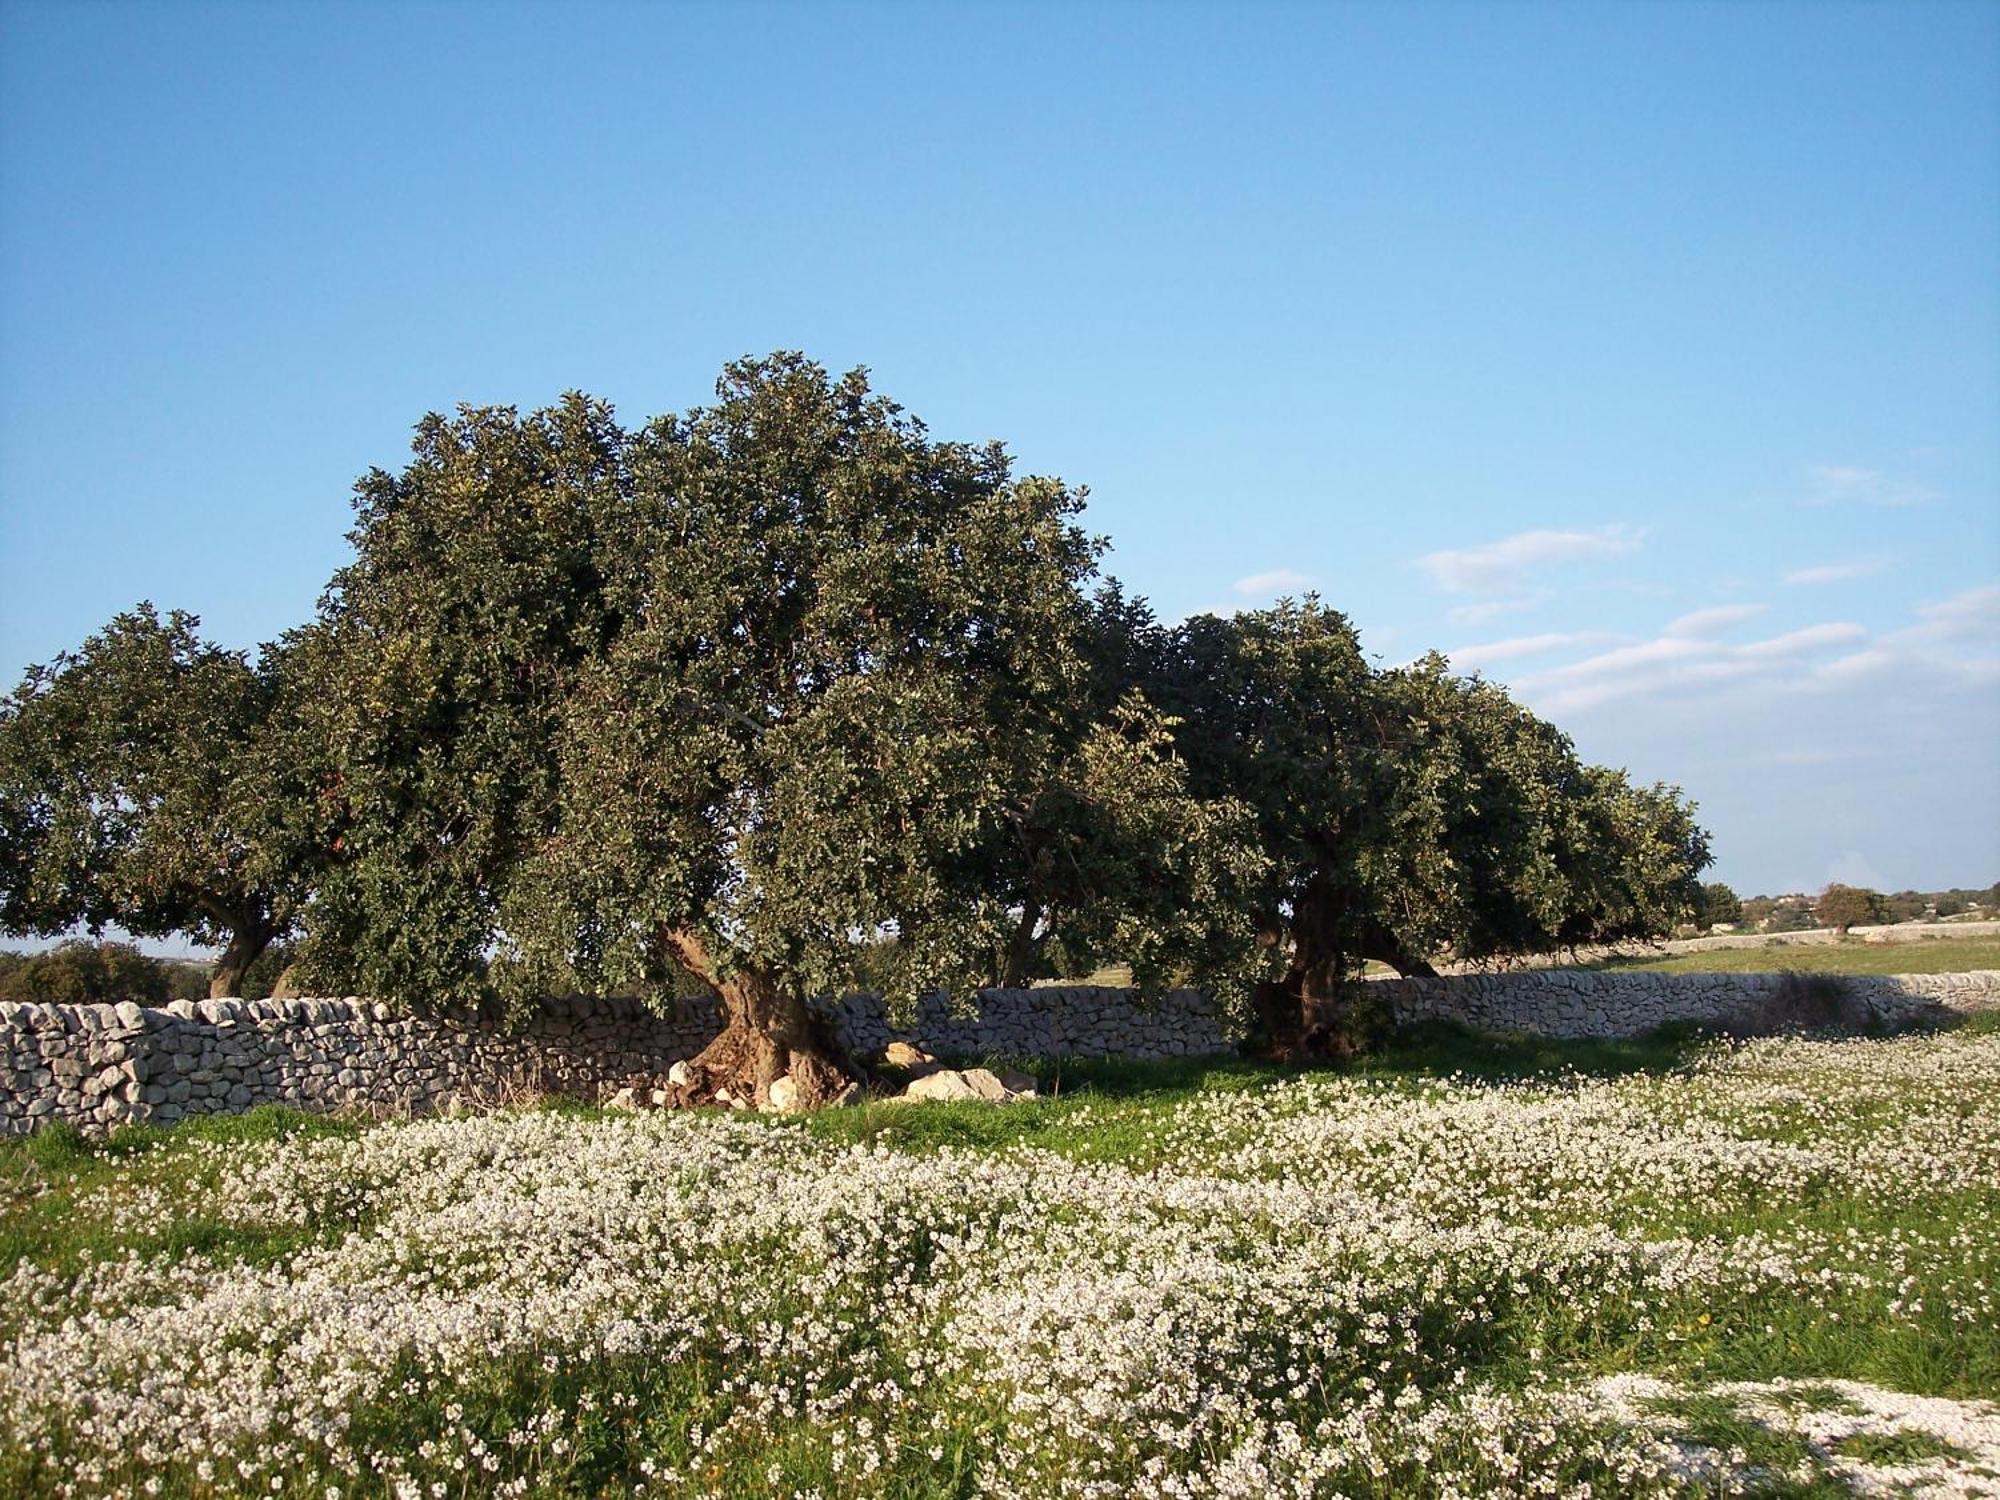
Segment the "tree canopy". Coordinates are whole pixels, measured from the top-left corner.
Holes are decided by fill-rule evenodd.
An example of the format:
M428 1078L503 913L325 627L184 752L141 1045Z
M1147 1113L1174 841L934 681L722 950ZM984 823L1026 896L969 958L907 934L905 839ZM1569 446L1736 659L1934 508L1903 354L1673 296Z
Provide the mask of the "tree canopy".
M533 992L570 973L590 987L638 983L664 995L681 968L721 993L733 1024L696 1069L714 1086L757 1089L788 1073L822 1095L841 1085L801 1001L851 981L865 938L893 930L886 971L894 994L980 982L1021 924L1085 947L1119 943L1151 973L1248 948L1235 882L1258 863L1238 807L1188 794L1158 718L1136 697L1103 714L1092 690L1090 582L1100 546L1073 523L1082 497L1054 480L1015 477L1001 448L938 442L856 373L837 380L797 355L731 365L711 406L625 433L582 397L524 420L488 410L425 426L409 470L365 482L355 564L338 579L323 611L345 855L328 874L316 920L373 989L438 998Z
M1844 933L1852 926L1881 922L1887 917L1887 904L1880 893L1871 889L1836 883L1828 885L1818 898L1813 910L1818 924Z
M137 937L185 936L224 947L213 978L213 993L232 994L244 971L272 941L293 931L314 878L316 858L303 833L302 810L311 802L298 745L276 716L286 655L270 647L258 661L200 640L196 617L177 611L162 620L151 605L141 605L51 664L30 668L22 685L0 704L0 927L51 937L81 925L96 933L112 922Z
M1342 1051L1364 1044L1385 1019L1353 982L1369 959L1411 974L1428 974L1437 960L1478 961L1666 933L1691 910L1708 847L1689 806L1672 787L1633 787L1622 773L1581 764L1567 738L1486 681L1455 677L1435 654L1396 670L1373 669L1347 619L1310 596L1232 618L1198 617L1169 633L1161 649L1156 691L1181 723L1175 742L1190 761L1197 790L1232 794L1250 803L1271 865L1254 907L1264 946L1286 956L1282 975L1259 986L1258 1011L1270 1041L1282 1050L1320 1041Z
M1732 887L1722 882L1706 882L1701 886L1696 920L1705 927L1738 923L1744 919L1744 904Z

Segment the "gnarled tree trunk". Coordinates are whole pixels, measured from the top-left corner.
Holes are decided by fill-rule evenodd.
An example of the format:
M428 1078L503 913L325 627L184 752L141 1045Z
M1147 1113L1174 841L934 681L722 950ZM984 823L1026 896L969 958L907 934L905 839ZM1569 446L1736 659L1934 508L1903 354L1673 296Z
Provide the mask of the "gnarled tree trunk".
M1317 881L1303 893L1292 914L1290 929L1292 960L1283 978L1260 983L1253 993L1253 1006L1266 1048L1275 1059L1296 1061L1316 1058L1345 1062L1375 1045L1390 1028L1386 1004L1353 969L1354 954L1344 941L1340 907Z
M276 932L268 924L252 920L242 920L232 928L230 940L212 969L208 997L216 999L237 997L248 969L273 941Z
M687 1064L690 1081L675 1090L675 1103L687 1105L715 1102L722 1096L764 1108L773 1106L772 1087L781 1079L789 1079L790 1091L782 1104L793 1109L815 1108L837 1099L855 1080L828 1027L810 1012L799 996L756 969L744 969L722 978L704 942L697 935L678 931L664 935L664 942L677 960L718 992L724 1015L724 1029Z

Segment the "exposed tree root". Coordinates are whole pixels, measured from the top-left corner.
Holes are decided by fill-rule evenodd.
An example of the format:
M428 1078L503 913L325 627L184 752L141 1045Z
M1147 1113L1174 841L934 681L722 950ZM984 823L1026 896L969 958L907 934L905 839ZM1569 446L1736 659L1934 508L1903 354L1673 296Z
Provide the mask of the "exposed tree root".
M721 1103L793 1110L818 1109L842 1099L859 1079L830 1040L814 1037L805 1045L780 1040L743 1024L731 1024L684 1066L686 1081L669 1089L669 1103L680 1108ZM783 1079L785 1085L774 1100L773 1089Z

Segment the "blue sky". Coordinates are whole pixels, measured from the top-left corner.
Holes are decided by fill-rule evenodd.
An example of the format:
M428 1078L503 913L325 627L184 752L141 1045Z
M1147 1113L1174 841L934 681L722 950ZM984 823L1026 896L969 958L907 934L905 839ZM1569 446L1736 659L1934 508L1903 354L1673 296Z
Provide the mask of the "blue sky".
M0 4L0 674L48 657L141 597L197 611L217 638L247 647L305 618L343 552L352 479L401 460L418 416L460 402L535 405L582 387L636 418L701 402L726 358L794 346L839 369L859 364L942 435L1006 440L1023 468L1086 483L1117 574L1171 617L1312 587L1352 615L1385 662L1436 648L1507 683L1571 732L1586 755L1685 786L1716 836L1717 875L1747 890L1986 883L2000 875L2000 5L1213 6L32 5Z

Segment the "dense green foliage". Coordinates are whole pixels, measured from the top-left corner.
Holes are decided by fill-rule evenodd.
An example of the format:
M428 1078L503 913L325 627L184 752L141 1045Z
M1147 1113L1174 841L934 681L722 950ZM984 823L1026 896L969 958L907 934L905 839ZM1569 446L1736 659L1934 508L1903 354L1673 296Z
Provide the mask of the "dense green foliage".
M1730 886L1721 882L1706 882L1701 887L1697 903L1696 922L1704 928L1741 922L1744 915L1743 903Z
M129 1001L157 1005L175 997L172 972L168 966L143 954L127 943L71 941L37 954L0 953L0 1002L35 1004L97 1004Z
M143 604L49 666L32 667L19 689L0 702L0 929L49 936L113 923L137 937L180 934L225 947L215 978L216 993L231 994L243 971L271 941L293 929L317 864L299 829L310 797L299 743L278 711L286 653L270 648L258 662L199 640L195 617L176 611L164 620Z
M1675 789L1633 787L1621 773L1581 764L1566 737L1486 681L1453 677L1435 654L1399 670L1372 670L1346 617L1309 598L1227 620L1200 616L1165 636L1155 689L1181 722L1177 743L1194 769L1196 788L1240 796L1256 811L1260 843L1273 859L1255 911L1266 948L1286 955L1284 974L1259 990L1259 1019L1280 1048L1307 1044L1317 1023L1341 1049L1365 1040L1382 1018L1355 1010L1367 994L1350 983L1369 958L1409 973L1428 973L1433 959L1482 959L1663 934L1690 914L1708 856L1705 836Z
M192 617L140 608L24 684L0 713L0 925L48 934L83 925L229 941L216 992L275 982L276 956L249 978L257 955L301 926L300 982L427 1007L490 1005L557 988L717 989L737 1027L757 1034L757 1089L789 1054L813 1052L801 996L863 983L895 998L1125 962L1144 988L1190 980L1255 1006L1274 1044L1294 1046L1320 1025L1347 1051L1368 1038L1352 982L1370 958L1404 969L1663 934L1693 914L1707 842L1678 793L1579 762L1567 738L1486 681L1454 677L1439 656L1387 671L1369 664L1347 619L1315 600L1168 628L1096 570L1103 543L1078 528L1083 494L1054 479L1018 476L1002 448L940 441L866 382L784 354L728 367L713 405L630 429L581 394L529 415L495 407L424 419L402 472L372 471L359 483L353 559L329 584L318 617L254 662L197 640Z

